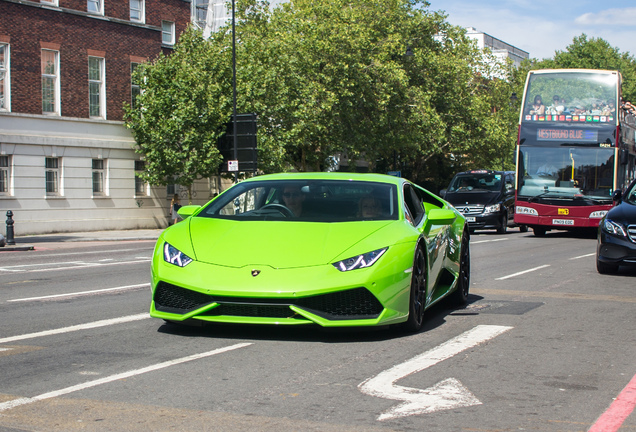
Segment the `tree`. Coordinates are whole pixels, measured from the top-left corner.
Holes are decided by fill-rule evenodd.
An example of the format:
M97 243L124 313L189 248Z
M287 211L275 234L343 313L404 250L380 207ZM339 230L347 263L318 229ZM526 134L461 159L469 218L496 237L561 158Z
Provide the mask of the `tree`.
M139 176L152 185L180 184L188 189L191 202L192 185L195 180L210 177L218 171L221 159L217 146L218 138L226 131L224 127L230 117L232 104L231 93L226 92L231 78L231 70L227 66L227 56L214 50L198 31L190 29L182 34L174 52L168 56L160 55L155 61L138 67L133 78L140 85L141 93L136 99L134 108L129 105L125 107L125 121L137 143L136 151L145 156L145 171Z

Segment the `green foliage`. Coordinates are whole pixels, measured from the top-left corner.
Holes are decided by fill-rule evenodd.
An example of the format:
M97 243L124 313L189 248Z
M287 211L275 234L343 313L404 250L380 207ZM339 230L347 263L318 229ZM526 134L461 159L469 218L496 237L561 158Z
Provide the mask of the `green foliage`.
M428 4L410 0L291 0L271 9L266 1L254 0L237 2L236 39L237 83L237 112L258 114L259 169L263 172L330 170L334 155L355 171L356 160L368 161L370 171L400 170L405 176L435 191L446 186L455 172L473 168L512 169L520 104L527 70L548 67L594 67L620 70L624 78L623 94L630 97L636 92L634 60L600 39L576 38L566 51L556 53L553 60L524 62L518 70L509 64L501 65L487 52L480 52L461 28L448 25L444 15L427 10ZM221 160L216 144L232 111L232 30L226 27L206 41L192 28L181 36L174 52L139 68L136 76L142 90L135 108L126 107L126 122L138 143L138 152L145 155L147 171L143 179L153 184L166 184L174 178L187 188L197 179L215 175ZM415 55L404 56L407 45Z
M199 33L190 29L182 34L174 53L168 56L159 56L154 62L137 67L134 80L140 84L141 94L136 98L135 108L125 106L125 120L137 143L136 151L145 156L146 170L140 177L153 185L164 185L175 182L189 189L195 180L209 177L216 173L221 160L217 146L217 139L222 133L231 113L231 97L226 90L231 79L231 71L228 67L228 56L221 51L214 51Z

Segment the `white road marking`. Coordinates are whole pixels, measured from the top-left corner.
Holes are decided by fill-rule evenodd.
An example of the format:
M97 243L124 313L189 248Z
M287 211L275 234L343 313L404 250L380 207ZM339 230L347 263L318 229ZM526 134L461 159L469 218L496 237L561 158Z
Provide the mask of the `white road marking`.
M0 412L8 410L19 406L28 404L43 400L61 396L78 391L119 380L158 370L183 363L207 357L252 345L252 343L240 343L237 344L202 353L160 363L143 368L117 374L58 390L31 397L20 398L8 401L0 404Z
M62 334L76 331L89 329L107 326L117 324L136 321L150 318L149 313L141 313L143 314L132 315L116 318L97 321L89 323L55 329L15 336L0 338L0 344L46 336L58 334Z
M53 295L35 297L7 300L7 302L21 302L34 301L55 299L59 299L72 298L81 296L94 295L108 292L132 290L137 288L148 287L150 286L150 283L139 284L95 290Z
M41 264L22 265L18 266L2 267L0 268L0 272L28 273L48 271L54 271L74 269L81 269L93 267L102 267L116 265L126 265L152 261L149 257L145 259L141 259L134 261L111 262L105 263L88 263L80 261L66 262L61 263ZM52 267L29 269L25 267L34 267L38 266L41 267L47 265L59 265L61 264L68 265L65 267ZM72 263L74 265L67 266Z
M589 256L594 256L597 254L595 253L591 253L587 254L575 257L569 258L569 260L574 260L582 258L591 257Z
M545 268L550 267L550 265L543 265L537 267L519 272L495 279L496 280L504 280L527 273L531 272Z
M400 386L395 384L399 380L409 375L423 370L455 355L465 350L477 346L513 328L508 326L480 325L436 347L401 364L395 366L362 383L358 387L365 394L378 397L404 401L403 403L389 410L378 417L379 421L405 416L437 412L437 411L482 404L477 398L457 380L453 378L446 379L427 389L419 389Z
M485 240L475 241L471 241L470 244L476 244L492 242L496 242L510 240L507 238L498 238L500 239Z

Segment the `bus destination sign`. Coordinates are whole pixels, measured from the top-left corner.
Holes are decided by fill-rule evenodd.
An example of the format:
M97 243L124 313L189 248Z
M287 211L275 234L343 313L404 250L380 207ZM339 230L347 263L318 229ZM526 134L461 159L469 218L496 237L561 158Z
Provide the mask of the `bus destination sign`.
M573 129L539 128L537 131L537 141L551 141L574 142L591 142L598 143L598 130L582 129Z

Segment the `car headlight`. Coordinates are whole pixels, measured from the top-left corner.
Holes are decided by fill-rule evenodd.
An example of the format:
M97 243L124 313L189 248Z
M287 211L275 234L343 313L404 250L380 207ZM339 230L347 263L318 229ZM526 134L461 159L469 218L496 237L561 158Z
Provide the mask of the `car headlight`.
M386 251L389 248L383 248L374 251L363 254L350 258L333 263L334 267L343 272L358 269L369 267L373 265Z
M612 221L606 218L602 223L602 229L608 233L617 236L627 238L627 234L623 226L619 223Z
M494 213L499 212L501 207L500 203L492 205L486 206L485 205L484 212L485 213Z
M164 260L169 263L173 264L180 267L184 267L193 261L193 259L189 257L168 243L166 242L164 245Z
M514 211L518 214L526 214L531 215L538 216L538 213L536 209L527 207L520 206L516 206Z
M589 216L589 218L600 218L604 217L607 213L609 211L605 210L601 210L603 211L596 211L592 212Z

